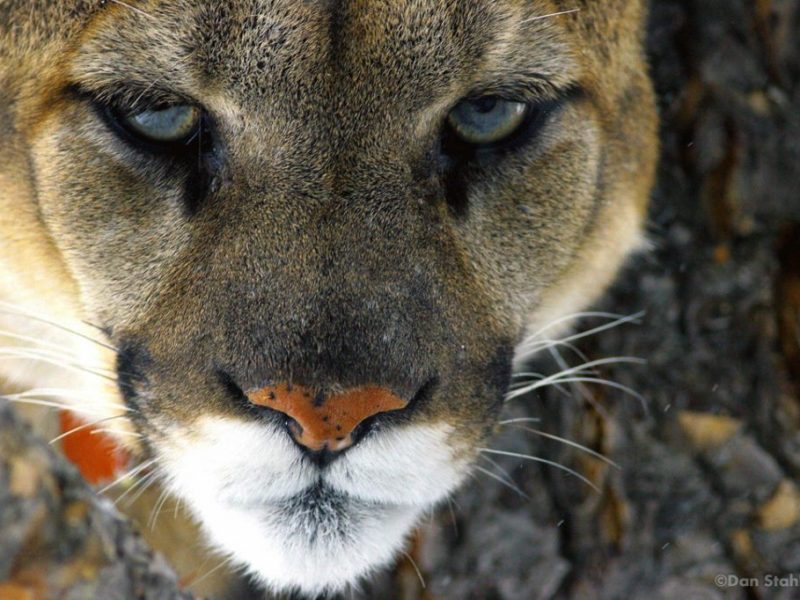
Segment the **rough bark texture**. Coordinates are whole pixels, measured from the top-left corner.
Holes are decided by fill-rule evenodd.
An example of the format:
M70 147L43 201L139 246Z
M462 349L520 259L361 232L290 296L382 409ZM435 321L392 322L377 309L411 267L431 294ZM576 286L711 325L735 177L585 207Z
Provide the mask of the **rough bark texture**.
M25 600L54 599L64 600L113 599L169 600L190 597L179 590L176 576L164 561L154 556L141 539L118 514L109 500L99 498L82 480L77 471L23 425L7 406L0 405L0 600Z
M506 458L496 460L509 476L488 461L481 465L519 490L481 474L422 530L412 555L427 585L424 590L410 560L363 591L366 598L504 599L800 598L800 0L653 0L649 46L663 114L663 161L649 228L654 250L635 261L606 300L604 308L624 315L647 311L638 324L627 324L577 342L589 360L618 356L639 356L649 363L601 367L601 375L643 395L644 402L604 384L547 389L509 405L509 417L540 417L534 428L584 444L619 464L619 469L578 449L514 426L505 427L493 447L531 455L567 466L588 478L600 491L549 465ZM175 580L52 454L0 413L0 580L29 573L41 585L64 585L62 598L178 598ZM14 459L34 464L37 481L14 482ZM12 588L0 586L0 599L14 598ZM562 350L572 365L582 362L576 353ZM534 370L558 368L544 360ZM608 322L590 319L582 329Z

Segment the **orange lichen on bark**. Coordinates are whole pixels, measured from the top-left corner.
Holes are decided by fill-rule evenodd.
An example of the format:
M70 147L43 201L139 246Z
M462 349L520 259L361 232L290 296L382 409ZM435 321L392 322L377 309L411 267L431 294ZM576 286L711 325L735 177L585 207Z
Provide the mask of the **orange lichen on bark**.
M111 437L90 427L84 427L66 435L61 441L62 451L69 460L78 467L83 477L90 483L94 485L112 479L126 463L126 457ZM72 413L65 411L60 414L60 429L65 433L85 425L83 421Z

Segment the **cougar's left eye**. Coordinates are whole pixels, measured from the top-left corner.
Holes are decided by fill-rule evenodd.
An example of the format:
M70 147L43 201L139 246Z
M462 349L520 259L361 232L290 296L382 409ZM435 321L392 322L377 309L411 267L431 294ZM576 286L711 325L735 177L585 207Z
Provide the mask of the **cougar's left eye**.
M118 116L119 122L132 134L152 143L165 144L188 143L196 134L201 123L202 112L198 107L190 105L175 105L157 109L152 109Z
M465 142L475 145L488 145L503 141L517 131L525 121L529 106L523 102L505 100L495 96L485 96L471 100L464 100L451 111L447 120L450 127Z

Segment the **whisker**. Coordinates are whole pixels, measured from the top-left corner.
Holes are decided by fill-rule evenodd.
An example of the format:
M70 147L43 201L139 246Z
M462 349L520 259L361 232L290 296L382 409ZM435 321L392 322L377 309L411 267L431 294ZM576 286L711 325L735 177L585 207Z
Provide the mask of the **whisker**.
M480 457L488 462L500 472L502 477L504 477L508 482L512 483L515 482L507 470L491 457L484 455L479 455Z
M108 434L126 436L138 438L143 438L144 436L136 432L110 428L96 428L89 432L93 435Z
M475 468L491 478L497 481L512 490L525 499L529 500L531 497L519 488L505 469L490 457L483 454L478 455L483 459L488 461L492 465L500 471L502 475L493 472L478 465L474 465Z
M613 358L600 359L588 362L556 373L529 385L521 389L514 390L507 394L506 399L510 400L517 397L525 395L537 389L548 386L554 383L565 383L569 377L596 366L625 363L634 364L646 364L646 361L637 357L611 357Z
M554 461L552 461L539 457L516 453L484 448L478 448L478 451L496 455L507 456L544 464L551 466L568 473L578 478L597 492L601 492L599 488L587 478L576 471Z
M459 532L456 514L453 499L449 497L447 499L447 504L455 537L458 538Z
M638 315L625 315L607 312L590 311L586 312L578 312L563 316L548 323L532 334L528 336L528 339L534 339L546 331L564 323L581 319L588 319L593 318L606 319L616 321L632 317L636 317ZM638 314L639 318L644 315L643 311Z
M71 411L76 413L90 415L98 416L105 413L98 411L92 411L87 409L53 401L42 400L31 398L22 399L10 397L0 396L0 400L4 400L10 403L14 403L45 407Z
M522 24L555 17L563 15L578 13L582 9L575 8L545 15L528 18L521 21Z
M0 355L28 357L36 358L43 357L50 359L59 359L63 360L65 364L69 364L99 373L105 373L107 376L115 372L99 367L89 367L76 362L73 357L56 351L43 348L27 348L16 346L0 346Z
M406 551L402 551L402 553L409 561L413 567L418 577L422 587L422 589L426 589L426 583L422 574L422 573L413 557Z
M505 426L514 424L519 423L529 423L533 422L540 423L542 419L538 418L515 418L498 422L498 425Z
M646 398L629 387L619 383L600 378L588 377L574 377L560 380L560 383L591 383L620 390L638 400L641 404L644 410L649 413L649 409Z
M25 392L4 396L9 399L18 400L50 398L65 399L70 398L80 403L80 405L68 404L60 404L64 409L75 411L85 406L94 407L107 408L109 407L127 412L138 413L138 411L121 403L117 399L110 396L102 396L98 397L96 393L73 390L54 388L35 388ZM87 401L87 398L97 398L93 401Z
M580 450L588 454L617 469L621 469L620 465L602 454L574 441L562 437L525 426L513 425L516 428L536 434L542 437L556 441Z
M149 518L147 527L152 531L154 528L158 517L165 504L169 497L169 493L167 489L163 489L161 493L154 506L152 510Z
M181 508L182 498L178 497L176 497L174 506L173 511L173 519L177 519L180 508Z
M26 308L22 307L0 300L0 314L27 318L48 325L96 344L117 353L118 349L102 341L97 340L87 335L77 331L65 325L53 321L43 316L38 315Z
M530 497L522 491L515 485L506 481L505 479L490 471L478 465L473 465L473 468L494 480L498 482L502 485L511 489L516 493L525 499L530 501Z
M76 364L66 363L50 357L31 354L18 353L12 354L7 354L0 352L0 360L28 360L39 361L59 367L79 372L91 374L116 383L116 378L89 369Z
M603 412L598 405L594 397L586 387L578 384L576 386L580 395L585 401L589 403L603 415ZM548 350L551 356L562 370L569 369L569 365L556 347L550 346ZM588 356L583 362L589 362Z
M131 5L121 0L110 0L115 4L126 7L132 11L137 13L149 19L155 20L154 16L141 9Z
M186 583L186 588L191 588L196 586L207 579L212 575L218 571L232 564L235 560L235 556L230 556L222 561L215 567L208 571L200 578Z
M123 482L127 479L132 477L150 467L156 463L156 459L149 459L129 470L109 484L97 491L98 494L101 495L107 492Z
M84 400L92 394L88 391L84 391L72 389L60 388L35 388L22 392L10 396L16 398L37 397L49 397L72 398L78 400Z
M118 415L100 419L93 422L83 424L75 427L57 436L49 441L50 446L74 434L84 430L92 428L99 424L124 417L126 415Z
M56 352L62 353L64 349L60 346L47 340L37 339L33 337L15 333L8 331L0 330L0 337L5 338L9 338L24 341L42 346ZM70 358L67 354L59 354L66 358Z
M129 508L151 487L156 483L160 474L158 470L155 469L149 473L148 473L135 482L131 487L124 492L115 500L115 504L119 504L126 496L138 488L138 491L129 498L125 503L125 508Z
M632 315L621 317L609 323L595 327L584 332L576 333L557 341L561 344L570 343L578 340L593 336L602 332L610 330L628 323L638 323L646 314L643 310ZM529 343L523 342L523 346L527 349L532 350L538 346L541 346L541 342L533 339Z

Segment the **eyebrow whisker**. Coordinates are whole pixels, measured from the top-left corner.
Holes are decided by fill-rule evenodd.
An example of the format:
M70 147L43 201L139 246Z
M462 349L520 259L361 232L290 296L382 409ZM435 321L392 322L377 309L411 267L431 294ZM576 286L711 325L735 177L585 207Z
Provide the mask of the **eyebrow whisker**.
M572 14L580 12L581 8L575 8L545 15L537 16L522 20L521 24L537 21L564 15Z
M137 13L147 18L155 20L155 17L151 14L137 7L131 5L121 0L110 0L115 4L126 7L132 11Z

